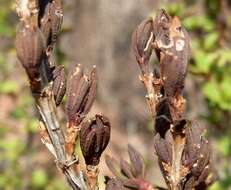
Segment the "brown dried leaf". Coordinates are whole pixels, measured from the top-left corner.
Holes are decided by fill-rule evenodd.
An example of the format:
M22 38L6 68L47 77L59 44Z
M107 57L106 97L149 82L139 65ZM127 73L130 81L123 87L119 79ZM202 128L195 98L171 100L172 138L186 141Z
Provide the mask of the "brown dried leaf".
M133 176L139 178L143 178L145 174L145 167L142 156L141 156L139 152L134 149L131 145L128 145L128 151L131 162L131 170L133 174Z
M119 164L114 158L109 156L110 155L106 155L105 157L105 161L107 165L107 166L109 169L113 174L113 175L119 179L123 178L122 177L121 173L120 172L120 168Z
M121 173L128 178L133 178L133 175L131 171L131 167L129 163L123 159L121 159L120 162Z

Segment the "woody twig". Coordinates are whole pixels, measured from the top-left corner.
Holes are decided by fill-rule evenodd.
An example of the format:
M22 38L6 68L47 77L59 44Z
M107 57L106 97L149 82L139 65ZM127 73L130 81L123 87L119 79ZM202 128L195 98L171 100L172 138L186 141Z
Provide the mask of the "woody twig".
M71 188L75 190L98 189L98 169L93 170L89 170L89 164L86 159L87 168L85 172L92 174L84 176L79 163L78 157L75 153L76 144L81 128L81 124L84 119L91 108L95 98L97 85L96 68L94 67L89 75L84 73L81 65L75 65L70 71L66 81L64 66L57 66L52 59L53 51L61 27L63 14L62 11L62 4L60 0L45 1L33 0L18 0L17 12L20 18L19 26L17 31L16 46L18 57L28 76L30 85L31 91L40 114L40 132L42 141L50 152L54 155L56 164L65 176ZM81 138L81 142L89 142L93 143L93 149L84 149L84 154L89 154L95 149L97 156L93 155L89 155L87 159L98 157L98 163L94 162L90 165L97 166L100 158L102 152L107 146L110 135L110 125L108 120L105 126L99 123L100 127L93 126L94 136L86 134ZM61 103L66 91L67 85L67 98L66 111L68 120L66 130L62 128L57 115L57 108ZM97 139L97 143L95 147L95 139ZM99 148L101 153L99 154Z

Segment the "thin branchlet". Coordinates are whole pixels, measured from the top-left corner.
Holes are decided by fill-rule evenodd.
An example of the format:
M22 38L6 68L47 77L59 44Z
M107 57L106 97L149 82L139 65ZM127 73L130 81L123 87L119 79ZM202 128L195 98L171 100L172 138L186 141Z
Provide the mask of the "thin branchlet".
M94 160L90 164L86 161L86 175L84 175L79 163L78 156L75 152L76 144L81 126L81 123L87 115L93 104L96 95L97 79L95 66L89 75L82 73L79 65L75 67L74 73L70 73L66 80L64 66L57 66L53 58L55 45L58 39L58 35L61 29L63 14L61 0L51 0L47 1L37 0L18 0L16 10L20 20L19 26L17 32L16 43L16 47L18 58L25 70L30 84L31 91L40 114L40 120L39 124L41 139L47 148L53 155L58 168L62 171L65 176L68 183L73 190L85 190L87 189L94 190L98 189L98 176L99 170L98 166L101 154L107 146L110 136L110 123L104 116L96 115L97 125L96 131L89 131L85 134L87 142L97 143L95 147L92 143L89 150L83 149L84 157L87 153L87 160ZM67 130L63 129L57 115L57 108L61 103L66 91L66 83L67 85ZM92 155L89 153L96 153Z

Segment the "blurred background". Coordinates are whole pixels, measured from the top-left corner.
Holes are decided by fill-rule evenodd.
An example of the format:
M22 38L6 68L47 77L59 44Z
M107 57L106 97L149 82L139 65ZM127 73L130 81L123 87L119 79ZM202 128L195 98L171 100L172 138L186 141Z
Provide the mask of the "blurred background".
M138 149L144 157L148 170L148 178L156 184L165 186L158 167L153 147L153 128L145 98L145 92L141 83L138 79L139 69L130 48L131 42L131 35L136 26L147 16L154 15L158 8L165 8L172 15L178 15L189 32L191 37L191 57L188 76L186 81L185 94L187 101L187 117L197 121L208 127L208 137L211 143L213 154L213 163L219 177L220 178L209 190L222 190L231 189L231 81L231 0L226 0L108 0L65 0L64 5L64 21L56 50L57 64L64 64L67 69L72 63L81 63L87 71L94 65L98 66L99 84L97 99L89 116L97 112L104 113L109 117L112 125L112 137L106 153L117 158L123 157L127 158L127 144L129 143ZM16 2L12 0L0 0L0 189L7 190L29 189L34 190L67 190L68 187L56 167L53 158L42 144L39 135L36 109L30 93L26 76L16 57L14 42L18 19L14 11ZM101 174L100 183L103 184L103 175L109 174L103 156L101 164ZM65 107L61 106L59 113L61 120L65 124ZM154 55L152 59L153 64L157 61ZM78 146L76 152L80 151Z

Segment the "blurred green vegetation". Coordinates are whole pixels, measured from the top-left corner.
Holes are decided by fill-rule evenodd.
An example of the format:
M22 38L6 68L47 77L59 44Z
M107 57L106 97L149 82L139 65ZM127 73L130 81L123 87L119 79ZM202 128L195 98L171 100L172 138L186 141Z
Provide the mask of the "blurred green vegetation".
M223 190L231 188L231 170L229 162L231 157L231 133L230 129L231 125L231 34L231 4L225 6L221 3L228 2L228 0L205 0L201 1L191 0L182 1L168 3L165 8L173 15L178 15L183 21L184 26L189 30L191 38L192 57L190 63L189 71L199 82L199 87L198 91L202 92L206 100L206 105L209 111L201 116L211 127L209 130L211 137L215 139L216 154L219 155L222 171L218 171L220 178L210 189L213 190ZM34 111L31 107L33 101L28 92L19 97L17 95L22 92L25 85L20 86L18 82L9 77L14 69L14 65L5 63L9 57L15 56L14 43L15 29L17 20L14 12L12 11L15 5L13 0L0 0L0 38L4 40L5 46L0 48L0 95L3 96L7 95L16 99L13 111L10 112L10 118L25 127L14 129L5 121L0 121L0 189L8 190L23 189L27 186L32 190L38 190L42 189L49 190L63 190L67 189L65 182L58 177L56 169L53 165L49 166L55 171L48 172L48 169L39 165L35 167L32 159L32 168L28 171L25 166L26 159L37 156L35 145L32 148L29 144L33 142L34 135L38 133L37 126L37 122ZM18 135L11 136L14 130L24 135ZM63 60L64 56L58 49L57 52ZM26 137L27 141L21 137Z

